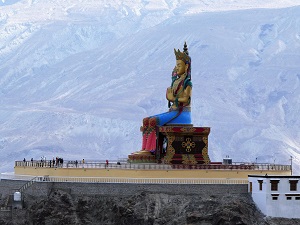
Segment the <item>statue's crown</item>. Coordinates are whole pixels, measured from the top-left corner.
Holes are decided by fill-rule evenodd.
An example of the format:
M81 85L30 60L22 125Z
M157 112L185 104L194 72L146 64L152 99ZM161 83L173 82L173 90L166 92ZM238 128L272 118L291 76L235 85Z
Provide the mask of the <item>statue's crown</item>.
M183 52L182 52L178 49L179 50L174 49L175 57L176 55L176 60L181 60L185 62L185 63L189 63L190 65L191 61L191 57L190 59L187 46L186 42L184 45Z

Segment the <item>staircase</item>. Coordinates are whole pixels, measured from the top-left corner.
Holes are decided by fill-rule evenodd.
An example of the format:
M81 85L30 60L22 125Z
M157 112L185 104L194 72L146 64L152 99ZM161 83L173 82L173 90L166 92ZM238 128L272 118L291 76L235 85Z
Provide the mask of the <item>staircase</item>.
M22 201L23 199L23 195L24 191L28 188L34 183L40 180L42 178L40 177L34 177L34 178L27 182L21 187L18 189L16 190L21 193ZM13 200L14 195L13 194L9 194L6 199L5 204L4 202L4 206L1 207L1 211L9 211L7 210L11 211L12 207L11 208L11 204Z
M38 181L39 179L40 181L40 177L35 177L26 183L20 188L18 190L21 194L34 183Z

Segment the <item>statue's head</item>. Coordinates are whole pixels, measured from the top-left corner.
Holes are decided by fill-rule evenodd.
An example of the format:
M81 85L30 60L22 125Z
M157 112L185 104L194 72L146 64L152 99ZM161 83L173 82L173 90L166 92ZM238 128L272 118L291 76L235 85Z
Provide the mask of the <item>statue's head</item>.
M191 67L191 59L188 54L189 54L188 51L186 43L184 45L184 51L182 52L178 49L179 50L174 49L174 51L176 58L176 72L179 76L185 73L190 77Z

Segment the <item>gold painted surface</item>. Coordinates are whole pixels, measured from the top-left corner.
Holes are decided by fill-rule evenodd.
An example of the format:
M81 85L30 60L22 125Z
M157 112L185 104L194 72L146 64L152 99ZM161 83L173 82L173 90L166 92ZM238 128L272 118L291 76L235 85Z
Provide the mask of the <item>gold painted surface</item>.
M182 132L187 132L191 133L195 131L196 129L195 128L191 128L187 127L188 128L184 127L180 129Z
M168 144L166 155L164 158L164 160L166 164L170 164L171 161L175 153L175 149L173 148L172 143L175 141L176 137L174 135L172 136L169 135L167 136Z
M207 146L203 148L202 153L202 154L205 164L209 164L210 162L210 160L208 154Z
M186 138L186 141L184 142L182 142L182 147L186 149L186 152L190 152L193 150L190 148L195 148L196 145L195 142L193 142L191 138Z
M208 139L207 137L203 137L202 139L205 144L205 146L202 151L202 154L205 164L209 164L210 162L209 156L208 153Z
M169 132L175 132L173 130L173 126L167 126L163 127L159 127L160 130L158 131Z
M140 155L151 156L152 155L150 151L142 150L137 152L136 152L133 154Z
M18 175L45 176L58 176L81 177L113 177L136 178L239 178L248 179L248 175L265 175L266 173L269 175L290 175L291 171L273 170L212 170L214 169L208 170L189 169L185 170L176 169L170 170L144 170L122 169L116 169L82 168L46 168L24 167L15 167L15 174Z
M182 162L183 164L192 165L196 165L197 163L197 161L194 155L190 154L183 154L182 157Z

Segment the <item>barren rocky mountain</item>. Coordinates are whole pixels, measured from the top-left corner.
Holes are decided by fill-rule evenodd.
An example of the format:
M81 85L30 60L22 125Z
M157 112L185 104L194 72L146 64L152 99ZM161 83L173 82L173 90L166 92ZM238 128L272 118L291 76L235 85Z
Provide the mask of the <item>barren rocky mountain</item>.
M295 225L300 223L300 220L276 218L267 218L258 211L250 196L246 194L209 195L179 194L140 192L130 196L109 196L97 195L89 196L85 195L79 196L72 196L68 192L61 190L53 190L47 198L38 198L30 196L26 198L25 212L23 217L19 217L12 222L0 218L0 224L5 225L19 225L23 224L34 225L48 225L63 224L82 225L86 224L121 225L135 224L140 225L207 225Z

